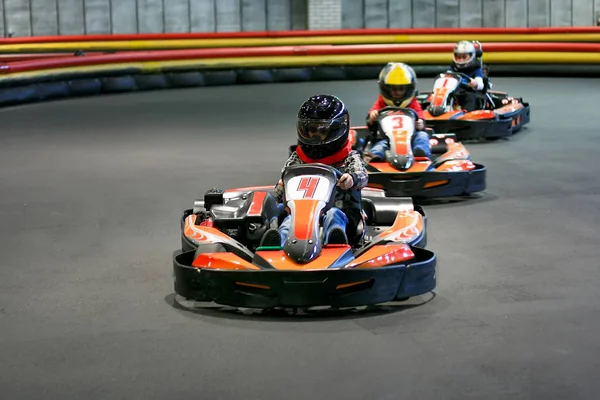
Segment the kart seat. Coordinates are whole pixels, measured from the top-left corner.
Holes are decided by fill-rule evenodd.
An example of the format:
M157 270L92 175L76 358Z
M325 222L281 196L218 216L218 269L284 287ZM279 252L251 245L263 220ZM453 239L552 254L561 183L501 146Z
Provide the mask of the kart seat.
M491 87L490 81L489 77L485 76L483 78L483 84L484 86L482 92L487 93L487 92Z
M248 228L252 223L260 226L256 231L264 229L266 230L271 220L278 217L280 213L277 203L273 194L266 191L255 191L239 199L231 200L225 204L221 204L213 205L210 209L215 226L221 229L231 229Z
M432 154L436 154L438 155L446 153L448 150L448 145L445 141L441 140L443 141L438 141L438 143L434 145L431 146L431 152Z
M368 216L363 208L360 214L351 211L348 216L348 223L346 227L346 233L350 245L353 246L359 243L365 235Z
M480 42L476 40L472 41L473 44L475 49L475 55L476 59L480 60L483 54L482 46Z

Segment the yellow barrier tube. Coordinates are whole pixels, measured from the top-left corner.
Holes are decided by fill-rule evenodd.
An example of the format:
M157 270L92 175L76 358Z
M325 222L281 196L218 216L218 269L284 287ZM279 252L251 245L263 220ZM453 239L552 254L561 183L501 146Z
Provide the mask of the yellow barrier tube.
M449 65L451 58L447 53L401 53L399 54L385 54L317 56L227 58L186 60L156 61L123 63L49 69L37 71L19 72L0 75L0 80L6 81L69 73L91 73L131 68L148 72L159 71L165 69L190 68L205 69L273 68L321 66L361 65L384 64L391 60L400 61L416 65ZM522 52L499 52L486 55L485 62L493 64L600 64L600 53L537 52L529 53L524 58Z
M263 38L214 39L119 41L50 43L38 44L37 43L4 45L0 47L0 53L10 54L15 53L58 52L56 51L73 52L78 50L91 51L116 51L162 49L216 48L233 47L285 46L302 45L349 45L411 43L417 44L434 43L450 43L464 39L485 42L600 42L600 33L588 33L586 34L505 34L455 35L379 35L345 36L301 37Z

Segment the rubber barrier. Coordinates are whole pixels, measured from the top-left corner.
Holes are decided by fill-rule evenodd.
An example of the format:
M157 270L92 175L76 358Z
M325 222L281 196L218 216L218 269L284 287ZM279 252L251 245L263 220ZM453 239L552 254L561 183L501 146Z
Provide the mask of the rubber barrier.
M355 45L411 43L419 44L428 43L452 43L464 39L477 40L484 42L561 42L571 43L576 42L600 43L600 32L595 33L553 34L523 34L519 35L505 34L481 34L470 36L464 34L444 35L365 35L293 37L213 39L152 40L135 40L127 41L119 40L94 42L90 41L73 42L6 44L0 46L0 54L48 52L73 52L78 51L95 52L131 50L139 51L145 50L191 49L204 48L245 47L320 45Z
M10 62L0 66L0 105L11 105L77 96L187 87L282 82L371 79L375 80L382 66L391 59L406 62L414 67L420 79L445 71L451 61L452 45L447 43L434 43L425 45L408 44L381 46L297 46L258 48L233 48L132 52L49 58ZM484 61L491 66L491 76L600 76L600 43L484 43Z
M387 57L415 57L414 53L420 56L416 58L432 57L438 60L445 57L449 63L453 44L429 44L419 45L400 45L342 46L324 46L248 48L238 48L183 50L150 51L138 52L127 52L105 55L97 54L93 56L44 58L9 63L0 73L21 72L48 69L90 65L115 64L126 62L166 61L208 59L219 59L261 57L286 57L286 63L290 56L298 57L317 56L359 55L363 56L379 54L383 54ZM485 45L486 54L522 52L526 52L527 59L530 54L534 57L539 53L600 53L600 44L592 43L490 43Z
M423 45L355 46L326 46L206 49L193 50L136 52L87 56L46 58L8 63L0 70L4 81L42 74L47 70L57 73L68 73L79 70L84 67L88 71L104 72L116 68L131 67L143 70L148 70L177 67L202 69L235 66L239 68L311 66L385 63L390 60L401 60L413 64L438 64L451 62L452 44L427 44ZM550 63L554 62L583 63L594 63L600 61L600 44L584 43L567 44L561 43L491 43L485 45L486 62L494 64L515 63Z
M193 70L188 71L168 70L148 74L133 68L116 70L99 77L96 73L74 73L57 77L51 75L22 81L17 85L0 88L0 106L8 106L71 97L96 95L106 93L130 92L150 90L225 85L315 81L376 79L382 65L364 65L358 66L287 68L276 69L210 70L203 71ZM491 76L551 76L600 77L600 64L585 65L530 65L524 64L516 65L506 64L492 67ZM430 77L447 69L447 65L412 65L420 78Z
M412 28L388 29L378 28L331 30L307 30L273 31L232 32L198 33L162 33L140 34L102 34L80 35L45 36L21 37L0 39L0 46L15 44L38 43L80 42L91 41L120 41L208 39L257 38L300 37L333 36L391 35L470 35L493 34L528 35L539 34L575 34L600 33L600 27L586 26L582 27L553 27L509 28L492 27L486 28Z

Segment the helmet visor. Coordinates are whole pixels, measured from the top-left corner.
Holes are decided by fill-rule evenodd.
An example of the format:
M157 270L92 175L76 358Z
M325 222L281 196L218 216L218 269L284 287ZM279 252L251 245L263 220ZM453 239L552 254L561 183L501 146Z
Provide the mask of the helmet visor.
M469 63L473 58L473 56L471 53L463 52L455 52L454 55L454 62L460 65Z
M307 144L326 144L334 141L344 135L344 134L348 129L348 118L345 116L340 118L321 120L299 118L297 124L298 137L300 141Z
M393 85L382 83L380 85L380 90L383 97L397 102L401 102L414 96L415 86L414 84L397 85Z

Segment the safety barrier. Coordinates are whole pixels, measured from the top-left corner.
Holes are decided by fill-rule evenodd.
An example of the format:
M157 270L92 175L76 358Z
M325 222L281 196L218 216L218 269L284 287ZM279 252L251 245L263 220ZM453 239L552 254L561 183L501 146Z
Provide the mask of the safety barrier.
M105 35L11 38L0 40L0 54L51 52L147 50L163 50L204 48L290 46L325 45L354 45L411 43L415 44L434 43L452 43L462 39L477 40L488 43L497 42L577 42L600 43L600 28L587 27L583 28L536 28L509 29L493 28L467 29L376 30L370 29L359 30L325 31L254 32L243 32L212 34L166 34L144 35Z
M115 54L85 53L76 45L77 55L47 54L59 47L63 50L74 43L65 42L65 37L4 39L1 46L39 46L26 48L14 47L8 50L9 63L0 58L0 105L9 105L82 95L171 88L256 83L328 80L375 79L381 67L388 61L403 61L413 66L420 77L430 76L446 69L451 61L452 45L456 38L435 43L373 44L333 44L294 46L275 46L270 41L280 39L353 39L380 36L388 38L406 34L412 37L450 35L462 38L472 35L483 44L485 63L491 66L491 76L522 75L600 76L600 29L591 27L575 28L502 29L498 28L470 29L385 30L361 30L362 36L355 31L310 31L301 37L297 31L291 32L289 37L280 32L255 33L251 32L220 34L191 34L143 35L142 40L137 40L141 35L93 36L98 42L88 37L78 37L77 45L84 43L96 51L108 42L118 50ZM261 40L269 42L267 47L248 47L200 48L189 50L132 51L133 43L147 40L173 43L182 41ZM595 35L597 39L572 41L567 38L579 35ZM540 35L558 35L563 39L552 42L540 40ZM518 37L510 42L493 39L508 36ZM519 38L537 36L534 40L524 41ZM483 35L493 35L492 41L483 39ZM45 46L45 54L34 54ZM193 39L181 39L184 35Z

